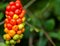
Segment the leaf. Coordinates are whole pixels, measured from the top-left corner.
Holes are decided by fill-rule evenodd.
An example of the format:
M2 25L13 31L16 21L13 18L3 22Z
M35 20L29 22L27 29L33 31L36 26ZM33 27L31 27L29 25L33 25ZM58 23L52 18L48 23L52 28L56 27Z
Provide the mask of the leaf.
M1 11L0 16L0 22L4 16L4 15Z
M24 38L28 38L30 35L30 27L26 26L26 29L24 33Z
M47 30L53 30L55 25L55 23L54 19L49 19L51 20L47 20L45 23L45 26Z
M2 42L0 42L0 46L6 46L6 44Z
M54 11L58 20L60 20L60 0L55 0L54 3Z
M58 35L57 37L60 41L60 31L58 31L58 34L57 32Z
M55 32L51 32L50 31L49 36L53 38L57 38L58 36L59 35Z
M8 3L0 3L0 10L5 9L5 8Z
M37 43L37 46L46 46L48 40L47 39L42 37L42 39L41 37Z

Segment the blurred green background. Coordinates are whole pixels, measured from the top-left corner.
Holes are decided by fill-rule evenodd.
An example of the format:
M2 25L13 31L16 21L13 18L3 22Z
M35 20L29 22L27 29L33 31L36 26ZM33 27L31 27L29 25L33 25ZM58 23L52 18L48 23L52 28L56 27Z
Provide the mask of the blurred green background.
M14 45L17 46L60 46L60 0L21 0L21 1L23 5L23 6L26 10L27 11L25 17L26 15L26 26L25 24L26 31L25 29L23 40L22 38L21 43ZM0 0L0 46L6 46L4 43L4 41L2 37L2 36L4 33L3 29L4 30L3 24L4 26L4 22L3 22L5 18L5 9L9 2L12 1L16 1L14 0Z

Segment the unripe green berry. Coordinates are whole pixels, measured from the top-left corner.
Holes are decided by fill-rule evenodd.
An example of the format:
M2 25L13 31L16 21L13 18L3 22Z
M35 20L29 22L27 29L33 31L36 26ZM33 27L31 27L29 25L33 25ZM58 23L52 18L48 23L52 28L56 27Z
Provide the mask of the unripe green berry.
M19 39L19 35L17 33L13 38L14 40L18 40Z

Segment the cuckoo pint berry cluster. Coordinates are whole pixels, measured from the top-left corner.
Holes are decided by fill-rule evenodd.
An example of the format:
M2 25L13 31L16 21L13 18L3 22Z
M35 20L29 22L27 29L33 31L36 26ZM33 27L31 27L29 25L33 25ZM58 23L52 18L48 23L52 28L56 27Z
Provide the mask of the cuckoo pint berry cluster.
M3 37L6 42L4 43L12 45L13 44L19 43L23 36L23 34L25 30L24 25L25 25L24 21L25 23L25 17L24 16L26 11L24 10L20 1L18 0L15 1L17 2L13 2L13 1L8 4L6 8L5 15L6 13L6 17L4 25L4 29L5 35L4 33Z

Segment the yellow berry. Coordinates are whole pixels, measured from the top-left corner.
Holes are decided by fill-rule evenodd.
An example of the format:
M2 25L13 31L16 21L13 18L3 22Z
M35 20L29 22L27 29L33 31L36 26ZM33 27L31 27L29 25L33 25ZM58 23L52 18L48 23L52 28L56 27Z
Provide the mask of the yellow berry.
M10 40L10 44L16 44L16 40L15 42L12 38L12 40Z
M23 24L19 24L18 27L19 29L23 29L24 28L24 24L22 23Z
M18 17L18 15L14 14L13 19L17 19Z
M14 35L13 38L14 40L18 40L20 38L18 34Z
M4 42L8 45L11 43L8 41Z
M26 18L24 16L22 19L22 22L25 22Z
M12 38L8 35L10 34L7 34L3 35L3 38L6 40L10 40Z

